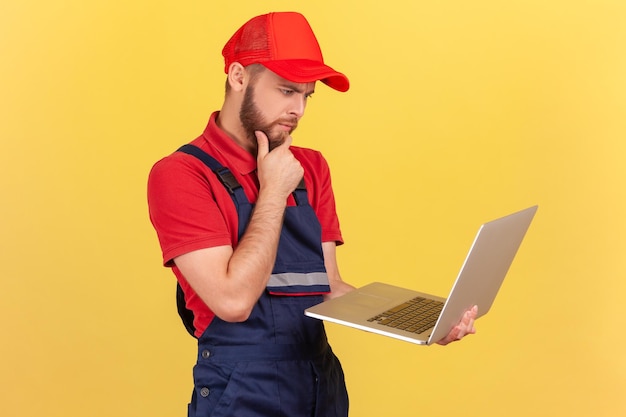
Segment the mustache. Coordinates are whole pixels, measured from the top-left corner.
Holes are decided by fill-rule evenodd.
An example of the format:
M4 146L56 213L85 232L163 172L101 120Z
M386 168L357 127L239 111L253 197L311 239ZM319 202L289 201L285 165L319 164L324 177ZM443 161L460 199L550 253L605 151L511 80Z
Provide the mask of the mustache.
M280 124L290 126L294 131L298 124L298 119L294 117L289 117L291 118L282 118L277 120L272 124L276 125Z

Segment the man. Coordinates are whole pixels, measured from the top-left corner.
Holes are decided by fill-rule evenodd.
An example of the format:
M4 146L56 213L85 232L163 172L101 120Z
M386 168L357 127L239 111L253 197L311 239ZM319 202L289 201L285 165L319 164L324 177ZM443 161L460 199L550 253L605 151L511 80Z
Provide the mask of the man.
M162 246L164 265L172 267L184 296L183 320L198 341L198 361L194 369L194 388L188 416L347 416L348 400L342 368L327 342L323 322L303 316L304 309L330 297L335 297L354 289L340 278L335 250L342 242L327 163L318 151L291 146L293 133L318 80L341 92L349 90L348 78L325 64L316 39L306 19L296 12L259 15L242 26L225 45L226 96L221 110L213 114L204 133L188 145L154 165L149 177L148 192L150 215ZM475 311L470 311L442 344L474 332Z

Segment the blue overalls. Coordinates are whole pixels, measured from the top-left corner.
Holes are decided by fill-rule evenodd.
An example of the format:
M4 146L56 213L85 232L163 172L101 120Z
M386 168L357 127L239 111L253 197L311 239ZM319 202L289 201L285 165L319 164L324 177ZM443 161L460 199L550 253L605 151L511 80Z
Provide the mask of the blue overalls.
M189 417L214 417L225 416L248 417L346 417L348 413L348 398L341 365L328 344L323 322L304 315L304 310L322 301L322 294L330 291L321 246L321 227L313 209L310 205L303 183L293 192L297 204L286 208L276 261L266 290L256 304L248 320L240 323L227 323L216 316L198 340L198 356L194 371L194 390L188 413ZM230 193L237 208L240 239L250 218L252 207L241 187L228 170L201 150L186 144L180 150L198 157L216 173Z

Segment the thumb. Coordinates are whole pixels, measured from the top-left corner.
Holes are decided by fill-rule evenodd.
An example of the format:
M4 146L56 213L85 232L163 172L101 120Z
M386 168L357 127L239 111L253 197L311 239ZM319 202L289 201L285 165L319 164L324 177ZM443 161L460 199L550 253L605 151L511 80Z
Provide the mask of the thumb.
M264 132L256 130L255 134L257 141L257 160L264 158L269 152L269 140Z

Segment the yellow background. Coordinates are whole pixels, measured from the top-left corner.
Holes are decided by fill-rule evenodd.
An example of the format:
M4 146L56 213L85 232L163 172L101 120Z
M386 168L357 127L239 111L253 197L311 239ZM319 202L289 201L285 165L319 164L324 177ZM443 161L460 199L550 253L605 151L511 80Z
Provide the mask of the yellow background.
M346 245L338 250L343 277L357 286L376 279L446 295L480 223L536 203L541 207L490 314L478 322L478 334L450 347L421 347L329 324L332 346L344 363L354 416L617 416L626 414L626 334L624 330L626 175L626 3L621 0L437 1L246 1L233 2L25 0L0 4L0 265L0 416L183 416L190 395L194 345L175 315L173 275L160 266L160 251L146 212L145 182L152 163L201 133L210 113L222 104L224 77L220 51L227 38L249 17L272 10L299 10L309 18L330 64L350 76L353 88L345 95L319 85L295 138L297 144L320 149L330 161Z

